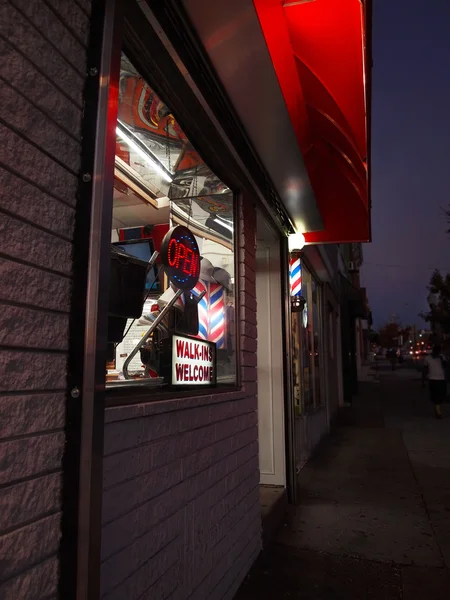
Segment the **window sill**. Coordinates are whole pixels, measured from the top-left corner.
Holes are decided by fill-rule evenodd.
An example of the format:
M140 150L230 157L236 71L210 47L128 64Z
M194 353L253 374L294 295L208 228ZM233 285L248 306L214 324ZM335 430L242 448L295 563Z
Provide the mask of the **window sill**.
M255 395L255 390L246 386L240 387L233 385L219 385L216 387L203 390L171 391L152 390L144 387L136 389L106 390L106 400L105 423L141 417L156 414L217 404L223 402L237 400Z

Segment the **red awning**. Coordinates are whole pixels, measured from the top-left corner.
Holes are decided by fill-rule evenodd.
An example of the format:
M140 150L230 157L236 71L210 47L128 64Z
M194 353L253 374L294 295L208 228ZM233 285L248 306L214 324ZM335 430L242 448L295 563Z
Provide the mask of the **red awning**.
M367 1L354 0L253 0L304 160L324 224L324 231L305 232L306 241L312 243L339 242L361 242L370 240L370 212L368 166L368 142L369 105L367 100L370 65L368 69L367 16Z

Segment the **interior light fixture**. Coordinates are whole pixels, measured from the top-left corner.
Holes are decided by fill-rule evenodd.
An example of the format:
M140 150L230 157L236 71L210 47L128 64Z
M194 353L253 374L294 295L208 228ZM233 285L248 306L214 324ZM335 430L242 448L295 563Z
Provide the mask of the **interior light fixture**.
M222 225L228 229L232 232L233 232L233 226L227 221L218 215L215 216L216 220Z
M288 235L288 240L289 252L298 252L302 250L305 244L305 238L302 232L297 232L292 234Z
M130 133L126 132L122 126L118 125L116 127L116 133L123 141L127 143L129 147L137 153L142 158L160 175L162 179L171 184L173 180L161 166L139 145L136 141L132 139Z
M224 223L213 217L208 217L205 222L205 226L210 229L214 231L227 239L231 240L233 236L233 233L229 226Z

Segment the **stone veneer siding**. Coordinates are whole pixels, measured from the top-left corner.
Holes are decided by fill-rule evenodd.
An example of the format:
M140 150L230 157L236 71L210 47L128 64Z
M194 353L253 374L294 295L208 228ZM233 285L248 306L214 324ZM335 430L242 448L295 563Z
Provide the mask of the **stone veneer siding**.
M80 154L81 123L90 9L90 0L0 0L0 53L2 57L0 95L0 427L0 595L3 600L54 598L57 593L61 511L61 464L64 447L65 404L72 267L72 246Z

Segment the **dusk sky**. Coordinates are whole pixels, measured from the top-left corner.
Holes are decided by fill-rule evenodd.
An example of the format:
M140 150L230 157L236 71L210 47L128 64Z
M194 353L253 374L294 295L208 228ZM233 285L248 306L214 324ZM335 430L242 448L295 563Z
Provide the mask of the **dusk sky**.
M446 0L373 0L373 40L372 169L372 244L363 247L365 261L361 272L363 284L367 286L375 327L382 325L395 313L404 324L424 325L417 313L427 308L427 285L434 266L450 272L450 238L446 233L447 225L442 211L450 202L450 2Z

